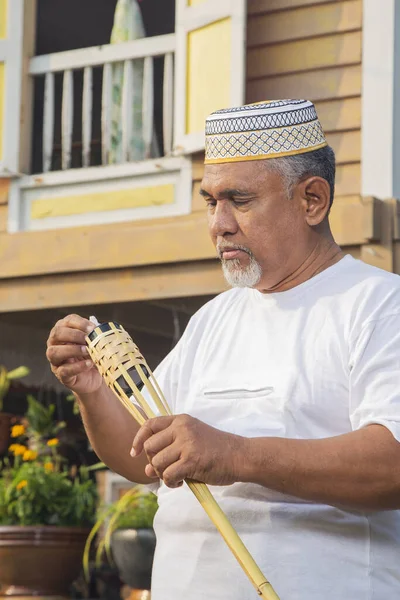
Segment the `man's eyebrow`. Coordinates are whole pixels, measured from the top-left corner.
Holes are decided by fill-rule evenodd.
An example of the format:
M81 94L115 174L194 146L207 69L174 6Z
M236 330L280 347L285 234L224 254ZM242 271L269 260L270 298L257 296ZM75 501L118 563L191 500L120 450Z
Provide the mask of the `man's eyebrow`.
M247 191L237 189L233 188L227 188L223 190L222 190L217 194L218 198L244 197L248 197L251 193ZM212 197L212 194L211 194L204 189L202 187L199 191L200 195L204 197Z

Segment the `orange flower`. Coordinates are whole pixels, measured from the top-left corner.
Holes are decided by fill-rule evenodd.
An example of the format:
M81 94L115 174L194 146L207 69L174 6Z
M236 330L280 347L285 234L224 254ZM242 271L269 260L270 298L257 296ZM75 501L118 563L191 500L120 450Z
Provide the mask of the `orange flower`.
M58 438L52 438L47 441L47 445L50 447L58 446L59 442Z
M45 468L46 472L53 472L54 470L54 464L51 462L46 462L44 465L44 470Z
M16 438L21 436L25 434L25 427L22 425L14 425L11 430L11 436L12 438Z
M27 450L26 446L19 444L13 444L9 446L10 453L11 451L14 455L15 456L20 456L24 454Z
M38 455L39 454L35 451L28 449L23 453L23 461L32 461L36 459Z
M21 490L22 489L28 485L28 481L26 480L22 480L17 484L16 488L17 490Z

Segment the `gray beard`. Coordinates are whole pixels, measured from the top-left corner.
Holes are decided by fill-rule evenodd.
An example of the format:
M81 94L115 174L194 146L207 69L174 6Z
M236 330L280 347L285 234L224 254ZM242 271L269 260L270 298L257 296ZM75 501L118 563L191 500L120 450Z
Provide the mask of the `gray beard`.
M242 267L239 259L235 259L227 260L221 259L222 267L224 276L228 284L232 287L239 287L243 288L246 287L253 288L258 284L262 276L262 270L260 265L253 256L249 255L250 261L248 267Z

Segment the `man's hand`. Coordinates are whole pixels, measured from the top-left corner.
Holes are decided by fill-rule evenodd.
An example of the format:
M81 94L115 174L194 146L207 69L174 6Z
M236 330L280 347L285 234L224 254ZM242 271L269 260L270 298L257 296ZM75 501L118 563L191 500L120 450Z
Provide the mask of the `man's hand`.
M179 487L186 478L214 485L228 485L237 481L240 465L245 459L243 447L245 438L224 432L216 429L191 416L184 415L159 417L149 420L141 427L134 440L131 455L138 456L144 451L149 461L145 471L146 475L151 478L161 478L168 487L174 488Z
M78 394L91 394L99 390L103 383L101 376L88 354L85 338L95 327L90 321L79 316L72 314L57 322L51 331L47 343L47 351L46 356L50 363L53 372L62 384Z

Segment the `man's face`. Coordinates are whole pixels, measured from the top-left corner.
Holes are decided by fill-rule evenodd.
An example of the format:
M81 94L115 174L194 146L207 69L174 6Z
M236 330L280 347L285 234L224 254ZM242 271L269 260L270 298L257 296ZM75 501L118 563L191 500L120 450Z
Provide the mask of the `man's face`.
M290 199L281 176L269 168L265 161L251 161L206 166L200 191L208 205L208 222L210 234L222 263L225 277L231 286L252 287L261 290L268 290L276 285L296 269L307 246L308 228L304 216L305 202L296 194Z

